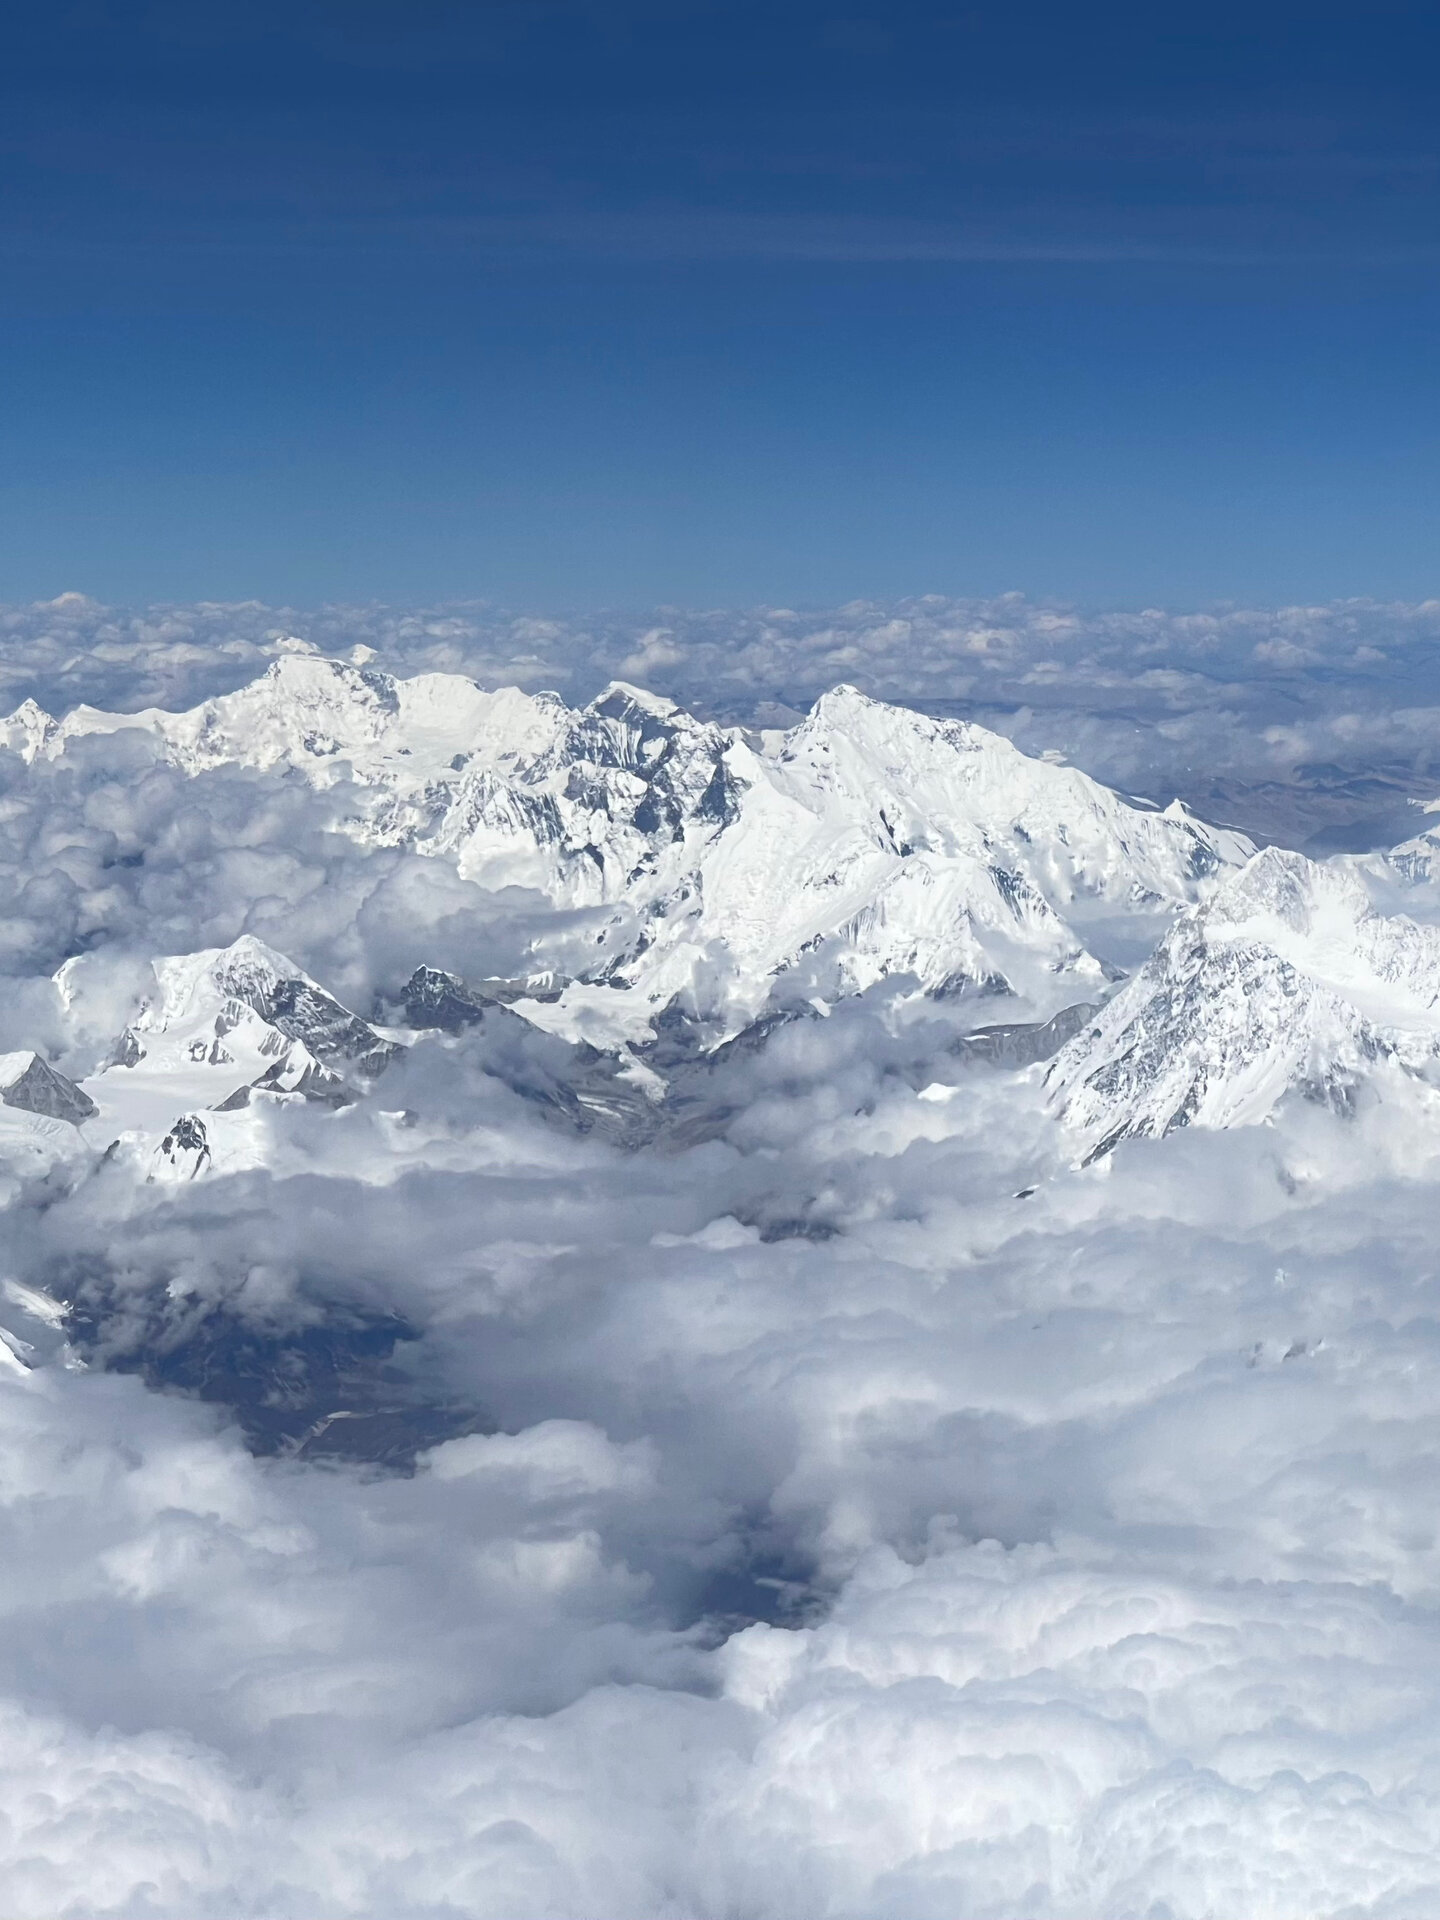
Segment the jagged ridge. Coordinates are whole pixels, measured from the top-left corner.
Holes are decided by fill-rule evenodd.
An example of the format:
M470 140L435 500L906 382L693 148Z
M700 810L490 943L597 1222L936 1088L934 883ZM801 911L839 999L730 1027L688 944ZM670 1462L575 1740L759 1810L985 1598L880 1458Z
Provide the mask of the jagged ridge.
M580 711L548 693L486 692L461 677L429 674L407 680L317 657L288 655L253 685L182 714L105 715L82 707L60 722L24 708L7 725L18 751L55 755L79 734L143 727L175 763L197 773L228 762L297 769L321 786L350 781L349 830L365 844L402 844L450 861L481 887L532 887L559 909L590 909L596 925L550 1012L525 1011L574 1039L639 1040L671 1004L712 1025L716 1044L760 1018L778 991L830 1000L891 974L912 973L928 991L1017 990L1048 1016L1148 950L1175 907L1191 903L1253 850L1242 836L1205 827L1176 803L1162 811L1127 802L1076 770L1025 757L1006 739L971 723L933 720L838 687L790 732L754 735L700 721L664 700L618 682Z
M1138 975L1058 1055L1048 1075L1055 1101L1095 1158L1128 1136L1164 1134L1189 1124L1223 1128L1264 1120L1287 1094L1298 1090L1343 1106L1358 1081L1382 1059L1418 1073L1440 1058L1440 930L1376 912L1356 872L1344 865L1319 865L1296 853L1269 847L1220 887L1207 902L1181 916Z

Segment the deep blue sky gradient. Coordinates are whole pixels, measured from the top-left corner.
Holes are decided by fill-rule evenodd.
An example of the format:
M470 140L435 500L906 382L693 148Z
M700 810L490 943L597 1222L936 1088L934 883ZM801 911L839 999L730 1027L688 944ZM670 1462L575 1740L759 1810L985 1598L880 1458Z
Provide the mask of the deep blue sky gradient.
M109 600L484 597L533 608L782 602L1011 590L1118 606L1440 593L1440 16L1420 5L1142 7L607 3L88 4L8 21L0 83L0 600L80 589Z

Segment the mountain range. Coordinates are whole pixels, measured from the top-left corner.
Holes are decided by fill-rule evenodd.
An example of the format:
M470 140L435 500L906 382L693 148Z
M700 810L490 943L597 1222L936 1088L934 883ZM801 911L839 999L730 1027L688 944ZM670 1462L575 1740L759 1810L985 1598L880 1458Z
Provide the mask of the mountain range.
M264 1161L258 1103L292 1100L341 1107L365 1099L422 1033L456 1036L489 1024L491 1069L563 1124L649 1139L726 1049L880 988L950 1012L944 1065L1042 1071L1050 1104L1089 1159L1133 1136L1261 1122L1292 1093L1343 1106L1380 1065L1424 1080L1440 1053L1440 930L1374 904L1382 886L1429 897L1431 841L1423 834L1378 864L1341 856L1321 864L1107 788L974 723L935 720L838 686L787 732L721 727L622 682L576 710L551 693L489 692L456 675L391 676L342 661L291 651L255 683L184 713L77 710L56 720L29 702L3 723L3 739L26 759L61 760L75 742L134 729L162 761L195 778L242 765L332 793L342 830L362 847L398 847L447 864L481 896L519 887L563 934L567 966L553 966L554 941L515 977L464 979L423 956L367 1017L345 1006L293 961L247 933L225 948L154 957L151 982L106 1056L72 1082L36 1053L5 1055L0 1102L48 1127L78 1127L99 1146L122 1140L162 1180Z

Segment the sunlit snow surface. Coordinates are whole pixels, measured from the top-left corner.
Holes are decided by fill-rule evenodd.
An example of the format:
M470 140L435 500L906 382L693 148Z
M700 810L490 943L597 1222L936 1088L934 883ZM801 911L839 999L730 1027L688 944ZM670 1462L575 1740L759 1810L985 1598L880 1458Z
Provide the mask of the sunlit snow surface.
M6 993L0 1006L0 1691L0 1882L6 1915L486 1917L490 1920L1313 1920L1440 1911L1440 912L1428 841L1319 863L1122 797L966 722L937 722L839 688L786 728L724 728L629 685L567 703L289 651L268 675L185 713L19 713L0 761Z

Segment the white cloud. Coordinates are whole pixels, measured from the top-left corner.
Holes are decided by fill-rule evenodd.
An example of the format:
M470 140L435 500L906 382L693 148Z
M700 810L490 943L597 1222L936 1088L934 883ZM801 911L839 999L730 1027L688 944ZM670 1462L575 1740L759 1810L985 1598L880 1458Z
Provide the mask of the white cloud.
M1440 1134L1428 1104L1378 1096L1349 1120L1295 1101L1264 1127L1131 1143L1102 1168L1074 1169L1037 1075L961 1068L943 1049L971 1013L910 1007L895 982L738 1050L692 1086L701 1124L633 1150L548 1123L530 1091L570 1060L559 1040L504 1024L416 1044L367 1103L274 1108L265 1166L167 1187L122 1165L11 1167L4 1222L5 1319L41 1364L0 1373L0 1853L6 1914L660 1920L1150 1920L1430 1919L1440 1895L1440 1773L1436 1773L1440 1303L1433 1202ZM76 742L54 763L5 760L0 857L9 898L0 1048L38 1046L71 1072L91 1069L144 989L148 960L258 934L360 1010L419 960L500 976L549 922L534 895L485 895L442 864L338 833L345 790L228 766L187 777L135 733ZM1322 749L1366 766L1425 737L1429 692L1387 733L1356 652L1424 647L1436 608L1090 621L1007 602L664 621L669 670L726 703L799 700L849 652L882 690L958 701L957 661L1016 700L1008 725L1035 744L1141 752L1182 762L1213 741L1238 780ZM587 687L654 634L443 616L202 609L126 618L66 603L12 616L10 662L48 699L183 700L251 676L288 632L406 662ZM246 1448L222 1401L296 1392L328 1365L330 1386L456 1414L407 1474ZM1286 719L1251 656L1274 639L1329 662ZM67 1293L93 1365L70 1368L28 1286ZM119 1371L145 1357L159 1379L215 1391L212 1405ZM362 1366L338 1334L403 1331ZM1150 665L1119 687L1126 648Z

